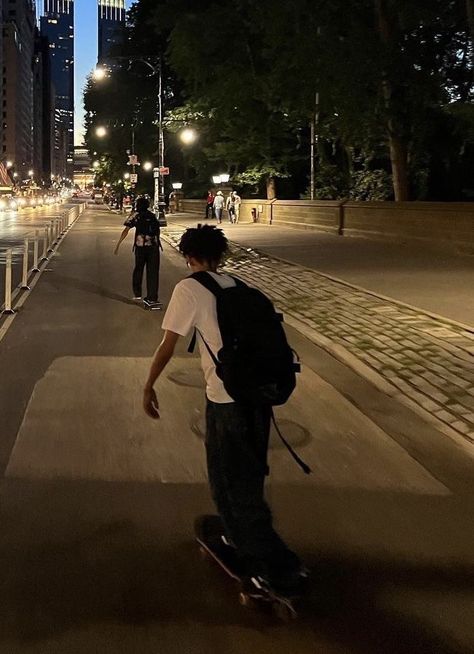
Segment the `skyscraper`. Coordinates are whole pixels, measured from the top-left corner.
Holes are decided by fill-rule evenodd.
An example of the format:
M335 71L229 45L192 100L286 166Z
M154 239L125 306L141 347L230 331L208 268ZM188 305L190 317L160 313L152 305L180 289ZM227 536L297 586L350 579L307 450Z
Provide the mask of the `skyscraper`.
M57 175L58 174L72 178L73 174L74 152L74 0L44 0L44 10L41 19L41 35L48 39L51 65L51 74L55 97L55 152L54 156Z
M105 63L113 57L113 48L122 43L124 38L125 18L125 0L99 0L98 5L98 63Z
M19 175L24 179L28 177L28 171L33 167L33 61L35 30L35 6L32 0L2 0L3 7L3 48L2 109L3 113L2 159L11 161Z

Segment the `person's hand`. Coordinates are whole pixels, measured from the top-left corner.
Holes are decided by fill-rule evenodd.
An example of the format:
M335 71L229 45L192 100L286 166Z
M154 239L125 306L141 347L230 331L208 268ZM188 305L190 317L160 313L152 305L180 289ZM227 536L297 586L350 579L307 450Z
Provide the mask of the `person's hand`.
M159 409L159 405L155 390L152 388L147 388L147 386L144 390L143 399L143 407L146 413L150 418L155 419L160 419Z

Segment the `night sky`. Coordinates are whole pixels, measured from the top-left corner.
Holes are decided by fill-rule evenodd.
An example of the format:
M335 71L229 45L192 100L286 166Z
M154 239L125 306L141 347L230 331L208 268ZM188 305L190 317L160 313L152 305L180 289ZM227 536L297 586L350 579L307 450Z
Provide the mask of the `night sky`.
M75 0L75 97L76 115L75 136L76 144L82 143L82 122L83 118L82 93L86 77L96 65L97 57L97 0ZM133 0L126 0L126 5L128 9L131 5Z

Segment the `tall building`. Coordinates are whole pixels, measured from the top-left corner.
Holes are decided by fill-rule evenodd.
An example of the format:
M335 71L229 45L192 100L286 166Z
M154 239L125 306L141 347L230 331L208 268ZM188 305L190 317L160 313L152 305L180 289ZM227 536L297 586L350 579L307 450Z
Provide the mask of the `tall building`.
M44 8L41 20L41 35L49 40L51 75L55 98L55 122L54 127L55 139L53 160L56 174L72 178L74 161L74 0L44 0Z
M112 59L114 54L114 48L123 42L125 31L125 0L99 0L98 5L98 63L106 63Z
M20 179L28 179L28 174L34 163L34 146L33 135L34 113L34 95L33 62L36 18L35 13L35 5L33 0L3 0L3 47L2 108L3 113L2 156L2 161L11 161Z

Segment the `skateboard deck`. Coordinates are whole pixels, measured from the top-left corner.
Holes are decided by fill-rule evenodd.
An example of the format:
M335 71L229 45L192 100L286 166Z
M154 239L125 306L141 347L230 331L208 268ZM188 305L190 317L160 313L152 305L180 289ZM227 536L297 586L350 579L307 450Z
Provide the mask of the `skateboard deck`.
M150 310L154 311L157 310L161 310L163 306L161 302L152 302L145 300L144 299L143 304L145 310Z
M201 554L215 563L231 578L241 586L244 573L235 548L225 542L222 538L225 534L221 518L216 515L203 515L196 519L194 528L196 541L200 548ZM285 596L266 586L261 596L255 597L247 593L241 588L239 594L239 600L242 605L250 608L259 605L270 605L277 617L285 621L291 620L298 617L293 603L299 598Z

